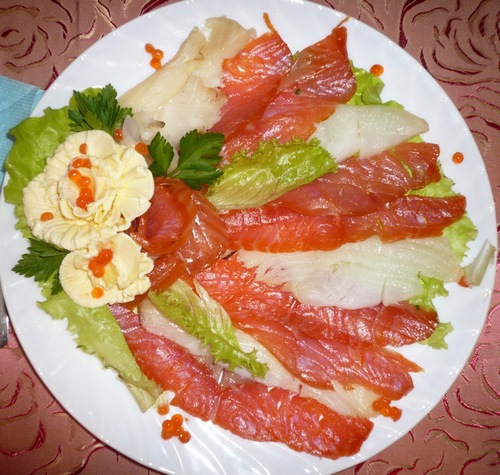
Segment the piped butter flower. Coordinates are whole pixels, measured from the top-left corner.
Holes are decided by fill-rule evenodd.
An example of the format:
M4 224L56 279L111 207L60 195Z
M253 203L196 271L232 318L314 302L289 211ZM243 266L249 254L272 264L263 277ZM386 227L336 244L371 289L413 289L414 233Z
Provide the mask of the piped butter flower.
M146 292L150 286L150 281L147 275L153 270L153 260L141 251L140 247L131 237L124 233L119 233L108 240L89 249L77 250L69 253L63 260L59 270L59 275L62 287L69 297L80 306L93 308L108 304L128 302L133 300L135 296Z
M23 200L27 222L36 237L64 249L71 250L88 248L101 241L108 239L116 233L127 229L135 218L141 215L149 208L154 189L154 181L145 159L132 148L120 145L108 134L98 129L76 133L70 136L57 149L54 155L48 160L44 171L28 184L24 191Z

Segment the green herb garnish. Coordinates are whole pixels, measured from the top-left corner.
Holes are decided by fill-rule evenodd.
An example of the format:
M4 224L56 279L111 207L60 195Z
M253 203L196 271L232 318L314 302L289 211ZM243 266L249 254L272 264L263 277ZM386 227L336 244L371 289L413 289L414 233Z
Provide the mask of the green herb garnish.
M43 284L52 280L51 290L51 294L55 295L63 290L59 278L59 269L62 261L69 252L58 248L48 243L34 238L29 239L30 245L28 248L28 253L22 255L18 263L14 266L13 271L21 275L28 277L33 277L36 282Z
M124 120L127 115L132 115L132 109L128 108L122 108L117 101L117 92L110 83L100 90L96 90L90 89L82 92L74 91L73 98L76 105L76 109L71 108L68 112L68 116L71 122L70 126L74 131L95 130L102 130L113 136L114 131L122 126Z
M199 189L204 185L210 185L216 181L222 173L217 167L221 159L220 153L223 144L224 136L218 133L203 133L193 130L182 137L179 146L179 158L177 166L170 172L168 171L174 157L174 150L171 144L158 132L148 146L148 150L153 162L149 167L154 176L167 176L181 180L193 189Z

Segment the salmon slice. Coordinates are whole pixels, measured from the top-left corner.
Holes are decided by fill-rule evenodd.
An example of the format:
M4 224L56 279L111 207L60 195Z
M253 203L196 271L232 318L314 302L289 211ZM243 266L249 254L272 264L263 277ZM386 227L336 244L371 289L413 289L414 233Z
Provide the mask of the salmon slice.
M367 159L350 158L339 164L337 173L329 173L311 183L292 190L269 204L288 208L299 213L309 215L360 215L376 211L378 205L393 201L410 191L422 188L428 184L441 180L441 173L437 161L439 154L439 146L431 143L402 143L394 148L383 152Z
M189 236L179 249L175 252L175 256L185 264L187 271L191 274L197 272L210 265L223 255L227 249L229 244L229 240L225 225L221 219L218 212L209 200L200 192L195 191L193 194L193 200L197 208L191 232Z
M259 141L275 139L283 143L295 138L308 139L315 129L315 124L326 119L334 112L337 105L348 101L355 93L356 83L346 50L347 30L342 26L336 28L325 38L299 52L289 72L282 80L277 91L260 117L249 122L243 130L224 144L223 153L226 158L231 157L236 151L244 149L251 153L257 148Z
M450 197L433 197L409 195L397 199L391 203L379 205L376 211L365 215L355 216L341 216L337 215L325 216L307 216L283 207L265 205L261 207L241 210L222 211L221 216L227 228L230 241L230 248L274 252L285 252L319 250L333 250L348 242L358 242L373 236L379 236L382 242L392 242L409 238L437 237L441 235L444 228L455 222L464 215L466 207L465 197L458 195Z
M143 373L149 378L153 380L165 390L173 390L175 394L172 404L203 420L210 420L214 418L220 394L216 375L213 368L209 368L202 360L192 355L184 348L157 335L147 332L140 324L139 315L119 304L110 305L111 311L121 328L130 349Z
M189 238L197 210L197 206L193 199L193 190L179 180L163 177L155 178L155 188L150 207L134 224L130 235L145 250L150 254L155 255L165 254L176 250Z
M342 416L310 398L304 398L282 388L268 388L261 384L243 381L238 384L231 384L222 392L218 411L214 421L218 425L236 434L252 440L284 442L294 450L332 459L355 454L360 450L362 443L371 431L373 424L369 419Z
M276 30L272 28L270 32L250 41L242 51L234 57L223 61L222 91L227 95L228 99L220 113L221 118L209 131L223 133L226 141L230 140L246 126L251 121L259 118L276 92L283 77L289 72L292 62L292 56L291 52Z
M231 267L234 256L225 262L219 261L206 271L195 276L196 280L225 308L235 326L250 335L271 352L292 374L313 386L328 389L333 387L332 380L338 381L346 387L357 384L373 391L383 397L390 399L399 399L413 388L413 383L409 372L421 371L420 367L393 351L366 344L350 345L340 340L311 337L286 321L288 315L299 304L285 292L263 285L255 280L250 271L243 271L240 279L236 278L235 288L230 287L232 279L217 270ZM260 291L265 292L259 296Z
M294 375L312 386L325 389L334 389L333 381L337 381L347 388L353 385L360 385L387 399L398 400L413 388L413 382L409 372L421 371L420 367L393 351L369 345L354 347L332 339L318 339L310 337L291 326L278 321L251 318L241 313L234 314L226 308L235 326L250 335L266 348Z
M180 181L163 179L159 182L166 185L159 185L160 192L154 198L150 213L140 218L139 229L131 233L146 249L155 249L157 256L154 261L154 267L148 276L151 283L150 290L160 291L165 290L179 278L188 278L192 274L200 271L213 263L227 251L229 240L225 226L215 208L202 192L191 190ZM143 294L137 297L126 306L134 309L147 295ZM156 231L147 234L151 228Z
M304 305L296 306L289 315L289 323L307 335L318 338L335 339L354 346L360 342L382 346L389 346L398 347L422 341L430 337L439 324L437 312L418 308L408 303L401 303L386 306L382 304L360 309L351 310L328 306L322 307L316 307Z
M391 345L397 347L424 340L430 336L438 325L437 312L423 310L404 302L388 306L382 304L355 310L329 306L316 307L300 303L290 292L257 280L255 270L246 268L234 254L230 258L217 261L214 265L194 277L209 293L216 300L233 315L244 315L248 318L275 320L291 325L310 337L317 338L334 339L342 343L357 346L369 344L379 346Z
M270 388L258 382L246 380L215 365L208 365L168 339L148 332L141 327L138 315L119 304L113 304L110 308L122 330L129 346L142 371L162 387L175 393L172 404L203 420L209 420L243 438L258 441L272 441L284 443L294 450L334 459L357 453L373 428L373 423L365 418L356 418L339 414L313 399L301 397L296 393L280 388Z

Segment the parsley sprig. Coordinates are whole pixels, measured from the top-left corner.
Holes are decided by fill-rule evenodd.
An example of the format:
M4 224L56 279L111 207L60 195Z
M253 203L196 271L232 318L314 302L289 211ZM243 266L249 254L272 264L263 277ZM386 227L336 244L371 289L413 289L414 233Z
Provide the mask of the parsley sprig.
M179 144L179 157L178 164L172 171L168 171L174 157L174 148L158 131L148 147L149 153L153 161L149 167L154 177L167 176L181 180L193 189L201 189L202 185L211 185L222 173L217 167L221 159L220 152L223 145L224 135L217 133L200 133L196 130L192 130L182 137Z
M128 108L122 108L117 101L117 92L110 83L100 90L90 89L82 92L74 91L73 96L76 108L70 108L68 112L68 116L71 122L70 127L76 132L80 131L97 129L102 130L112 135L116 129L121 127L126 116L132 114L132 109Z
M21 275L28 277L33 277L36 282L43 284L52 281L51 290L51 294L55 295L63 290L59 278L59 268L64 258L69 252L58 248L46 242L32 238L29 239L30 244L28 248L28 253L23 254L17 264L14 266L13 271Z

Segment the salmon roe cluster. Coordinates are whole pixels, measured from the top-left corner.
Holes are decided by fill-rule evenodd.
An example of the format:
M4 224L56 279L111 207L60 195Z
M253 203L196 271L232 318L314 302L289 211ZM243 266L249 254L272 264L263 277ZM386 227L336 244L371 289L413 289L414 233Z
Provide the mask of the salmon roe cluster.
M152 58L150 62L151 67L155 69L158 69L162 67L161 60L163 59L164 55L163 51L160 49L154 47L151 43L147 43L145 46L145 50L150 54Z
M402 414L401 408L394 407L390 405L390 400L386 398L379 398L372 403L372 408L379 413L384 416L389 417L395 421L399 420Z
M106 264L107 265L110 263L113 257L113 251L110 249L102 249L97 256L93 257L89 262L88 266L93 275L98 278L104 276Z
M68 173L68 177L72 182L76 184L79 189L79 195L76 201L77 206L87 212L88 205L94 201L94 197L92 189L92 179L82 173L77 169L85 168L89 169L93 167L91 161L88 157L81 156L74 159L71 165L72 167ZM79 148L80 153L85 154L87 153L87 144L83 143Z
M176 436L181 443L186 443L190 441L191 437L190 432L186 431L183 426L184 420L183 416L180 414L174 414L171 418L163 421L162 425L162 429L161 436L164 440L168 440ZM169 404L160 404L157 409L158 414L165 415L169 413Z
M97 256L96 256L89 260L88 267L89 269L96 278L103 277L105 272L105 268L111 261L113 257L113 251L110 249L102 249ZM92 290L91 294L93 298L97 299L101 298L104 294L104 289L96 285Z

